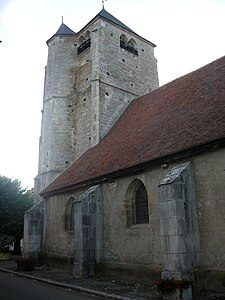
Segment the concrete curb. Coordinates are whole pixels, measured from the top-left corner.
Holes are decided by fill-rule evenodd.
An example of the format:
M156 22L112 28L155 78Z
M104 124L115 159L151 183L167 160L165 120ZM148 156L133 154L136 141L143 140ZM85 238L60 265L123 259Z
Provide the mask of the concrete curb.
M87 294L95 296L99 296L110 299L123 300L134 300L130 298L117 295L103 292L86 288L80 287L80 286L62 283L55 281L37 277L23 273L10 270L2 268L0 268L0 271L18 276L23 277L41 282L43 282L50 285L54 285L55 286L73 290Z

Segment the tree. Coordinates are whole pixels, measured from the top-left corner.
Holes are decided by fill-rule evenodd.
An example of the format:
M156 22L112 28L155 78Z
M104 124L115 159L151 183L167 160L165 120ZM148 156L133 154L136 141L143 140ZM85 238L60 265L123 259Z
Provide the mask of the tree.
M32 205L33 199L33 195L31 191L24 189L22 189L20 180L13 180L4 176L0 176L0 234L5 234L10 236L14 236L16 240L16 252L18 252L20 240L23 236L24 212L29 209Z

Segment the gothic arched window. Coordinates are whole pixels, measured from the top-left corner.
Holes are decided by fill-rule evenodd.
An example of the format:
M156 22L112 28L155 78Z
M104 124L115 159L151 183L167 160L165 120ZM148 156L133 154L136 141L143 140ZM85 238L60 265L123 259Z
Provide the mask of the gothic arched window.
M127 222L127 227L129 228L137 224L145 224L149 223L149 216L148 197L147 192L145 187L142 181L138 179L135 179L129 186L127 190L126 197L126 201L124 204L125 210L126 208Z
M133 222L133 224L142 224L149 223L149 217L148 202L148 198L146 189L143 183L141 182L139 182L136 186L133 193L132 202Z
M65 230L68 231L73 231L74 229L74 199L75 201L74 197L70 197L67 204L65 214Z

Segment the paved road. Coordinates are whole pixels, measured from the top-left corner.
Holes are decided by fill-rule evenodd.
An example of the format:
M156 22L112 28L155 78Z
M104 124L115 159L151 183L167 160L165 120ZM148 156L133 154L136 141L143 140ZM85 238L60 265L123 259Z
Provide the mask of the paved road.
M96 300L100 297L97 298L77 293L78 292L63 289L29 279L10 274L8 273L0 272L0 300L60 300Z

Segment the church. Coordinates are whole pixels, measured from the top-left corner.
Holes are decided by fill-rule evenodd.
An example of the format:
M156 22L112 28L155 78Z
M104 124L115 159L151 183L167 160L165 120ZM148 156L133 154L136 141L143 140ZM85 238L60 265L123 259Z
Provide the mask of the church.
M224 290L225 276L225 207L224 203L225 183L225 56L201 68L160 87L158 83L157 61L154 56L155 44L140 36L109 13L103 8L89 23L76 33L63 23L58 30L48 41L48 59L45 76L41 131L39 151L39 167L35 182L35 204L24 216L24 255L32 255L50 264L70 269L74 276L79 278L93 276L103 273L149 280L164 277L191 278L199 287Z

